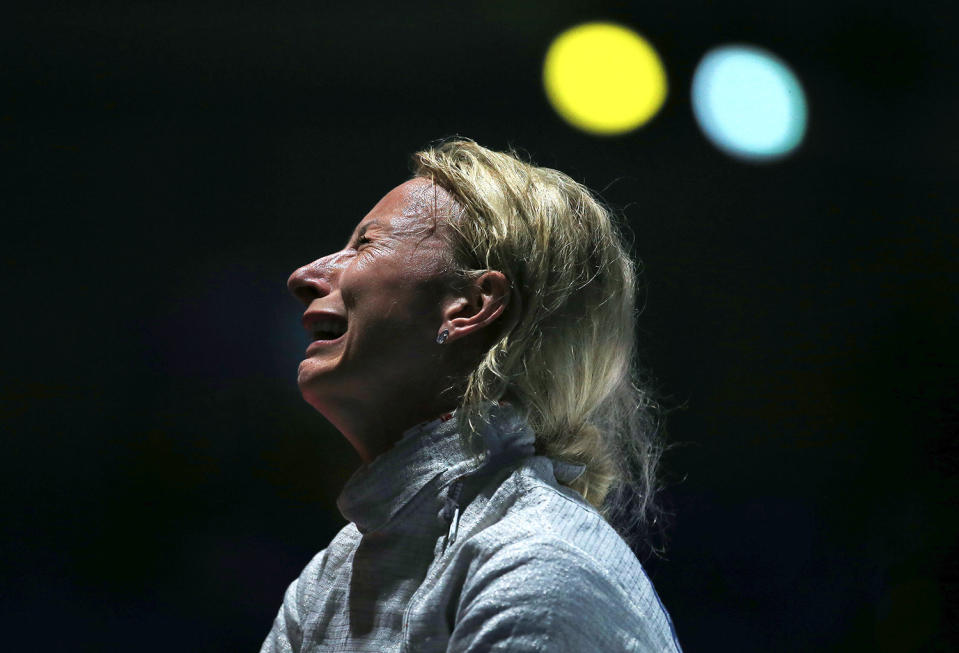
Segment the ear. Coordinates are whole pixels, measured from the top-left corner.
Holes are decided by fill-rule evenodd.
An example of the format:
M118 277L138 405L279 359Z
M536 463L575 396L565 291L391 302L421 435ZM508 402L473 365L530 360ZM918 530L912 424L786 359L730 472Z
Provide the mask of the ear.
M449 330L448 342L480 331L495 322L504 311L510 300L510 283L502 272L492 270L484 273L469 285L462 295L453 298L444 309L444 328Z

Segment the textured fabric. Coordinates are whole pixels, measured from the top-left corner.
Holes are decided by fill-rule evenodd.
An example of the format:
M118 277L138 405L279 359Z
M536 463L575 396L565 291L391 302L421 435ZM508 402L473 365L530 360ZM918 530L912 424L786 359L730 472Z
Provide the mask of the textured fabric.
M582 496L564 485L583 472L584 467L534 455L534 436L523 417L510 404L499 403L481 434L486 451L474 455L462 444L451 413L408 429L392 448L356 470L336 501L348 523L289 586L261 652L318 651L386 652L395 651L680 651L671 621L633 551Z

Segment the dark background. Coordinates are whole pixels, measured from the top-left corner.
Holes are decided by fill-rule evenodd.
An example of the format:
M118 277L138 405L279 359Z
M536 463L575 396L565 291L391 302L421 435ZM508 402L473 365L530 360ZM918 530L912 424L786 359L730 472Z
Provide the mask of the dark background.
M299 398L294 372L307 340L284 282L292 269L340 247L353 227L385 192L408 177L408 155L437 138L461 133L497 150L513 145L596 189L630 221L647 288L638 336L644 358L673 410L664 501L673 513L667 557L644 561L687 650L772 651L844 650L943 651L957 646L956 557L958 344L955 183L959 102L952 55L953 29L948 3L770 2L735 2L217 3L210 2L34 4L0 22L4 336L0 404L3 438L2 642L5 650L256 651L270 627L286 586L343 524L334 499L360 460L339 434ZM593 18L617 20L647 36L663 57L671 89L666 105L650 124L621 138L597 138L576 132L554 115L541 90L541 60L553 35ZM771 166L735 162L709 145L694 123L688 94L695 65L708 49L732 41L767 47L793 66L811 107L807 138L795 155Z

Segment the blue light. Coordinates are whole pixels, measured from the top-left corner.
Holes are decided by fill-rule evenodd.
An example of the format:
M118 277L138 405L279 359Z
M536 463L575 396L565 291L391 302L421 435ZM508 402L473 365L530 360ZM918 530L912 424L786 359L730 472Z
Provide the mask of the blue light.
M786 155L797 147L805 134L807 118L806 100L798 80L789 67L773 54L755 46L727 45L714 49L706 54L698 65L693 78L692 99L694 114L704 134L721 150L734 157L757 162L770 161Z

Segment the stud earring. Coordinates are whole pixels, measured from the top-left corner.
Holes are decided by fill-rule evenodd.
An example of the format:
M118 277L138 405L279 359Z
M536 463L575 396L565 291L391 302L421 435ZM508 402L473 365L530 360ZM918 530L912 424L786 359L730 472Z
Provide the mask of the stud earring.
M444 329L441 334L437 337L436 342L439 344L444 344L447 339L449 332L448 330Z

